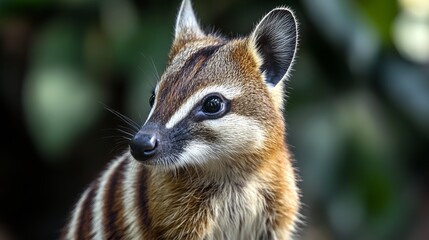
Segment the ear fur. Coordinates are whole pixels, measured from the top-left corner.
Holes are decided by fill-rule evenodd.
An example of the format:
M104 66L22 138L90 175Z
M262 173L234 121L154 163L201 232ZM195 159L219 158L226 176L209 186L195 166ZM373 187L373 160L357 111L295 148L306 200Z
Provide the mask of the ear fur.
M276 8L269 12L258 24L253 31L249 38L249 42L251 49L256 49L260 60L260 71L264 74L267 85L271 87L275 87L280 82L287 79L289 73L296 53L298 37L297 23L293 12L287 8Z
M176 39L181 37L184 35L190 35L194 37L202 37L205 35L204 34L200 27L193 11L191 1L189 0L183 0L177 17L175 29L175 37Z

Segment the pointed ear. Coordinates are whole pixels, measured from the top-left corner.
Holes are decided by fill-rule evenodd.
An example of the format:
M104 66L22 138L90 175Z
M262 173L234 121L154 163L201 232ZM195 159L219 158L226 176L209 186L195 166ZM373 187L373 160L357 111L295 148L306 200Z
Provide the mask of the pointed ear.
M270 87L274 87L281 81L286 79L291 68L297 48L297 41L298 37L297 24L293 12L286 8L276 8L267 14L259 23L255 28L250 36L249 40L250 48L255 49L259 55L261 63L260 69L265 78L266 82Z
M204 34L200 28L197 20L194 13L190 0L183 0L177 17L175 29L175 37L176 39L180 37L186 36L187 37L191 36L194 37L200 37L204 36Z

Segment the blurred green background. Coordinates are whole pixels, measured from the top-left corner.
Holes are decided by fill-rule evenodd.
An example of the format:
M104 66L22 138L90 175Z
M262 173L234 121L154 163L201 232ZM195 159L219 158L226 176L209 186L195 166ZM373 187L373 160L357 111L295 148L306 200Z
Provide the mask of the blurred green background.
M215 1L194 1L194 7L206 31L216 30L228 37L245 36L265 13L280 4L294 8L300 22L300 48L293 75L288 84L288 102L287 107L288 141L296 158L295 165L299 171L305 221L301 228L300 239L407 239L418 240L429 239L429 0L306 0L296 1L219 0ZM66 220L69 212L83 190L109 160L126 149L127 143L118 129L125 124L104 108L104 104L142 123L149 110L148 98L156 80L156 72L162 73L173 35L173 28L180 1L106 0L0 0L0 77L2 134L0 169L0 239L55 239Z

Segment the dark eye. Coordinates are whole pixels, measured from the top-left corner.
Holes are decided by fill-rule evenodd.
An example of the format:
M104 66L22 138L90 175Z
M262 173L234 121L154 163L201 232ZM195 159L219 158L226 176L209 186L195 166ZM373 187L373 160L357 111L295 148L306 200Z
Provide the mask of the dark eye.
M153 92L149 99L149 103L151 107L153 107L155 99L155 95Z
M223 101L220 97L216 96L210 96L206 98L203 103L202 109L205 113L212 114L218 113L218 112L222 110L223 106Z

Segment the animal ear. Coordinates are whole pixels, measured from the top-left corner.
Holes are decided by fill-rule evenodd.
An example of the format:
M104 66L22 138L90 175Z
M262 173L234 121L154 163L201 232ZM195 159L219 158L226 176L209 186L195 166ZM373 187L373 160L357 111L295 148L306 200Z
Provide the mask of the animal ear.
M193 37L200 37L204 36L204 34L202 30L201 30L192 8L192 5L190 0L183 0L177 17L175 29L175 38L186 37L186 38Z
M267 14L257 25L251 34L249 40L250 47L256 50L259 55L261 61L260 70L265 77L265 81L270 87L274 87L281 81L286 79L291 68L297 48L298 31L295 17L292 11L286 8L276 8Z

